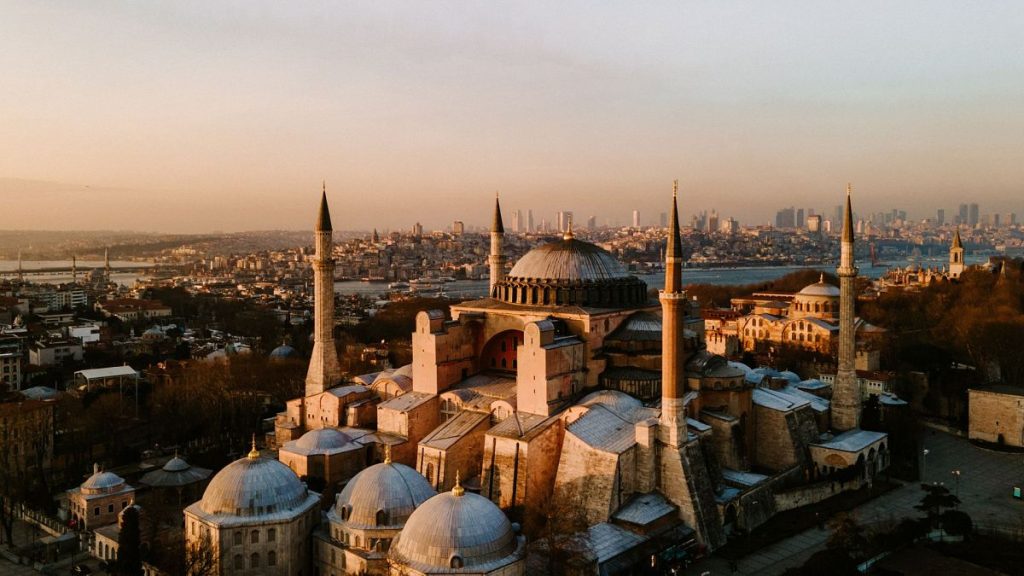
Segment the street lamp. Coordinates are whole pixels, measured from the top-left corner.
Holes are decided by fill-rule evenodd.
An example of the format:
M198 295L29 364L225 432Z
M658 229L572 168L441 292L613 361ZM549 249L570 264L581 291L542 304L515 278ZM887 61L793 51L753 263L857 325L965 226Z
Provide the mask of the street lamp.
M955 495L959 501L959 484L961 475L961 471L958 469L954 469L951 473L954 477L956 482L955 483Z
M929 450L925 448L922 452L921 480L923 481L925 480L926 466L926 457L929 453Z

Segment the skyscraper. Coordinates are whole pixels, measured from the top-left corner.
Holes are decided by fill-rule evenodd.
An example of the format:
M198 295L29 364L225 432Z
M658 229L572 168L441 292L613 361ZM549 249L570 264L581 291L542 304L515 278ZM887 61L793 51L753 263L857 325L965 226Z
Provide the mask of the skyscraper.
M527 214L527 232L532 233L536 231L534 225L534 219L532 209L528 209Z
M521 210L516 210L513 214L513 220L512 224L513 228L513 232L518 233L522 232L522 221L523 215Z
M957 224L962 225L969 225L969 209L967 204L960 204L959 206L958 219Z
M937 225L942 227L945 223L945 210L943 209L938 209L937 212Z
M559 211L557 215L558 228L558 232L564 232L568 229L569 223L572 220L573 214L571 211Z
M640 228L640 215L639 210L633 210L632 215L632 227L636 228Z
M804 216L805 212L803 208L799 208L801 209L797 209L794 227L799 228L803 228L805 220Z
M668 223L667 213L665 212L661 212L660 214L659 221L659 225L662 229L663 228L667 227Z
M979 205L976 203L971 203L969 206L969 214L968 225L972 227L972 228L977 226L979 222Z

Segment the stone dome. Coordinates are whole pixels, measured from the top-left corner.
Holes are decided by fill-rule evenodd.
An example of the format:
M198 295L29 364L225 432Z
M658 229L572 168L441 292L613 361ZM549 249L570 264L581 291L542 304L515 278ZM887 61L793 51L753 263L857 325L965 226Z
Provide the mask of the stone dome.
M125 485L125 480L119 476L111 472L101 471L97 465L94 465L94 472L81 486L82 493L87 494L97 494L117 492L121 487Z
M510 277L571 281L591 281L628 278L630 276L624 267L607 251L593 244L572 238L568 238L540 246L530 251L517 261L508 275Z
M298 357L297 351L289 345L284 344L273 349L270 354L270 358L275 359L289 359Z
M549 243L532 250L518 260L509 273L495 287L491 297L513 304L552 306L571 305L604 308L620 308L641 306L647 303L647 287L645 283L629 273L609 252L593 244L575 239L569 231L562 240Z
M294 446L301 449L308 454L319 453L323 454L341 450L349 446L352 442L351 438L347 435L335 429L329 428L323 428L307 432L294 442Z
M366 529L375 528L402 528L416 508L437 494L423 475L405 465L387 461L368 467L352 478L338 496L331 513L332 520L344 522L347 526Z
M807 286L798 292L797 296L806 296L823 297L838 298L840 294L839 288L826 282L825 282L823 274L821 279L816 283Z
M191 467L185 460L176 455L162 467L163 470L169 472L181 472L187 470Z
M459 572L463 570L474 573L489 571L520 559L524 553L516 531L503 512L491 501L477 494L466 493L458 483L453 490L432 497L415 510L392 545L388 558L399 565L427 574Z
M221 514L242 517L257 516L294 509L304 504L308 496L308 490L291 469L277 460L261 458L255 450L249 455L230 464L217 473L210 482L199 504L202 511L209 515Z

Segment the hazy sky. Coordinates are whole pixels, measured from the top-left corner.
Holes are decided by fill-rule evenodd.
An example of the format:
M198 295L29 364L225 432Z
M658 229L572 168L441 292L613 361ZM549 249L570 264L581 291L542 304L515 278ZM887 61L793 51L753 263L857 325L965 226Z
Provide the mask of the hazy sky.
M899 206L918 218L971 199L988 211L1024 213L1024 2L920 0L726 2L293 2L273 1L61 2L0 0L0 229L31 228L197 231L311 227L322 179L326 179L336 229L407 228L418 220L431 229L457 219L486 224L495 189L501 191L508 225L512 209L533 208L537 220L561 209L626 223L635 207L646 221L667 208L672 178L680 178L683 215L714 207L745 222L766 222L782 204L829 210L841 200L846 180L854 181L856 209L863 212Z

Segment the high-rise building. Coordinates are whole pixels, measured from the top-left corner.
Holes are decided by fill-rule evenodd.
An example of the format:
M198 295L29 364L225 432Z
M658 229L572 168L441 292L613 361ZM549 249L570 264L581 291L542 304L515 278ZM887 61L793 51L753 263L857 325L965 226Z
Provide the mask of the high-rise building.
M596 220L596 215L593 215L588 218L587 223L587 229L592 231L597 229Z
M457 220L453 222L452 230L454 235L458 236L464 234L465 230L465 226L463 221Z
M558 211L557 218L558 232L564 232L568 230L569 226L569 222L572 220L573 214L571 211Z
M632 227L636 228L640 228L640 215L639 210L633 210L632 215Z
M536 232L534 225L534 217L532 211L532 209L528 209L527 214L527 232L531 233Z
M659 225L662 229L663 228L667 227L668 223L668 217L666 212L661 212L659 218Z
M799 228L803 228L805 220L805 210L802 208L797 209L795 223L794 227Z
M712 233L717 232L719 228L719 218L716 210L712 210L707 223L707 232Z
M422 236L423 232L423 227L421 223L417 222L414 225L412 230L413 236L418 238Z
M822 228L822 219L820 215L809 215L806 220L807 230L811 233L817 234L821 232Z
M979 205L976 203L971 203L969 206L969 214L968 225L972 227L976 227L979 223Z
M959 204L958 217L956 224L965 226L969 224L969 208L967 204Z
M945 209L937 209L937 218L936 222L939 227L945 225Z
M776 217L776 228L794 228L796 225L796 210L791 206L790 208L785 208L778 211Z
M522 221L523 215L521 210L516 210L513 214L513 232L518 233L522 233Z

